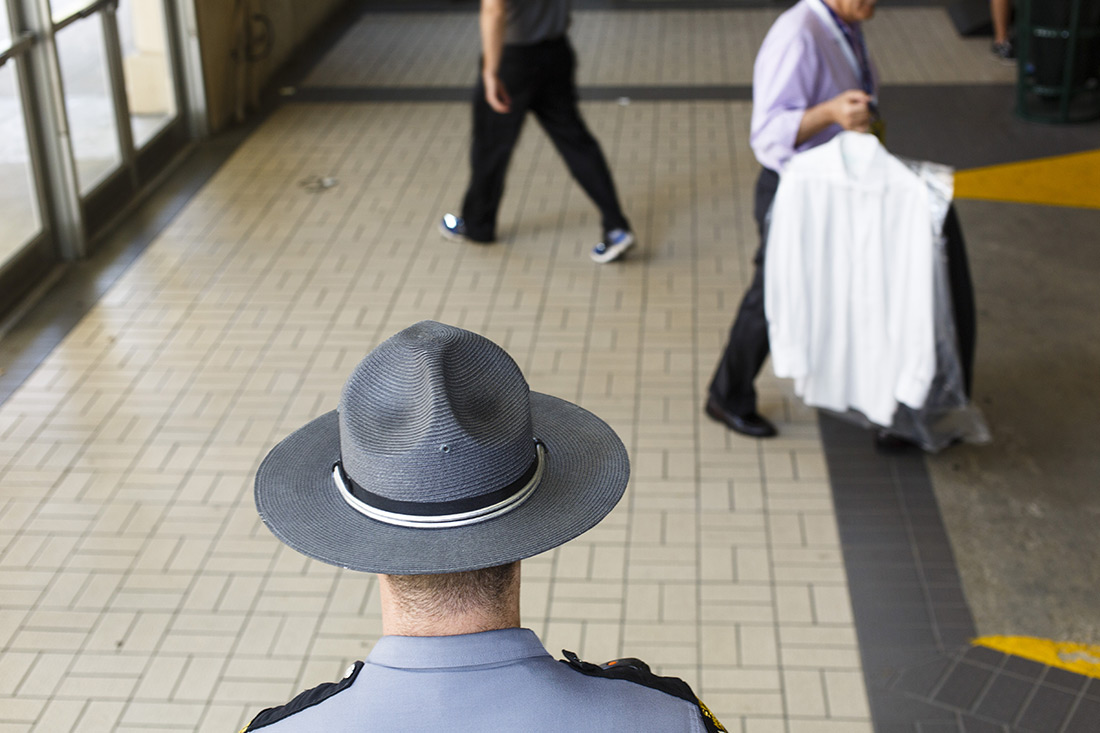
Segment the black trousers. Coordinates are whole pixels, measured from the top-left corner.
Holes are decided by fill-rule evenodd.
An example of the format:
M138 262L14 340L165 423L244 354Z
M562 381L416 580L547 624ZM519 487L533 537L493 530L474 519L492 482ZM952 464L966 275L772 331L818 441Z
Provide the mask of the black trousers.
M709 395L732 414L745 415L756 410L757 400L754 381L769 352L768 328L764 310L764 265L766 250L764 230L765 217L774 199L779 181L778 173L765 168L761 170L755 189L754 214L760 236L760 244L754 259L754 277L744 296L730 331L729 339L709 388ZM976 339L976 315L972 286L962 231L954 206L950 207L944 226L948 270L957 338L966 394L970 395Z
M616 228L630 229L622 211L608 165L600 147L580 116L575 79L575 54L567 39L563 37L528 45L509 45L504 48L498 73L511 99L511 110L505 114L496 113L486 102L484 86L479 72L473 107L473 137L470 155L471 176L462 209L467 238L487 242L495 239L498 210L504 191L505 174L528 111L533 112L578 183L599 209L604 233Z
M738 415L745 415L756 411L757 397L753 382L769 353L768 329L764 309L764 279L763 270L766 242L764 229L765 219L776 194L779 178L776 172L763 167L757 180L754 197L754 217L757 224L760 241L754 260L754 277L745 293L731 329L728 341L709 388L709 395L728 411Z

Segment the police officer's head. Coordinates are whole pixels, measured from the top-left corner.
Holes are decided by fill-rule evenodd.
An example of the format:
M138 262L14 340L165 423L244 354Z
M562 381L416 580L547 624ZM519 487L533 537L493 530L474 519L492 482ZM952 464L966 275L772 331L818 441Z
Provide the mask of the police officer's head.
M628 480L629 462L621 440L601 419L572 403L530 390L518 366L500 347L476 333L426 320L399 332L369 353L346 381L338 408L315 419L274 446L256 476L255 497L261 517L277 538L309 557L350 569L399 576L450 574L504 566L559 546L595 525L617 504Z

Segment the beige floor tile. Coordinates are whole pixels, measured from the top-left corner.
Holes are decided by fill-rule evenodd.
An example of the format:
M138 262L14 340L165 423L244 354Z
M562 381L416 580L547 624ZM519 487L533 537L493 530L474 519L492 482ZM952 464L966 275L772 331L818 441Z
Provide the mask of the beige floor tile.
M366 656L381 630L375 580L310 562L279 544L256 518L250 493L255 467L275 441L310 418L335 407L344 377L373 345L416 320L432 317L481 331L509 349L536 389L580 401L619 430L633 461L633 480L623 503L596 531L524 565L524 615L552 651L569 648L594 661L638 655L663 672L684 677L732 731L870 730L836 529L814 414L800 408L785 381L761 378L762 407L780 418L781 437L766 445L733 436L702 415L703 395L757 245L749 215L755 169L747 153L747 102L645 102L584 104L584 114L608 154L640 244L624 262L597 268L586 255L599 233L595 213L534 124L524 135L511 165L497 246L471 247L440 241L435 217L459 202L465 180L469 108L459 103L286 105L259 127L0 411L0 730L236 730L257 711L340 674L351 661ZM574 30L583 85L746 85L753 52L777 11L580 11ZM308 83L384 86L467 85L473 73L473 16L459 14L371 15L317 67ZM979 81L998 72L971 44L944 39L953 63L932 69L885 60L882 75L890 81ZM904 24L942 28L940 10L883 8L872 43L893 43ZM314 175L332 175L338 186L310 194L299 183Z

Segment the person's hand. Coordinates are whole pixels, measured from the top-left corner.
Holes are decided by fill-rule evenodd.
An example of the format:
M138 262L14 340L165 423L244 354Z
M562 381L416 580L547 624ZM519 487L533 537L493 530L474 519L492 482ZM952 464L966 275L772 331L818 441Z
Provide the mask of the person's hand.
M509 112L511 103L510 97L503 83L497 75L492 73L487 72L483 74L483 79L485 90L485 97L487 102L492 109L498 113L504 114Z
M870 104L872 99L870 95L861 90L848 90L834 97L831 101L833 121L844 129L867 133L870 129L871 119Z

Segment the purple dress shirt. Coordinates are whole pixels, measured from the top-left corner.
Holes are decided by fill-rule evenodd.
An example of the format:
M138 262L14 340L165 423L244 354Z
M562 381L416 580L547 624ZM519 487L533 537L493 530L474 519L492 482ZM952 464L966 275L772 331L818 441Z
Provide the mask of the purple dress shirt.
M796 147L795 142L802 117L806 110L845 91L863 88L859 59L822 0L801 0L796 5L781 15L768 32L755 61L753 84L753 105L750 143L756 158L765 167L781 173L787 162L795 153L824 144L843 129L836 123ZM873 88L877 93L878 79L874 66L868 58L873 80Z

